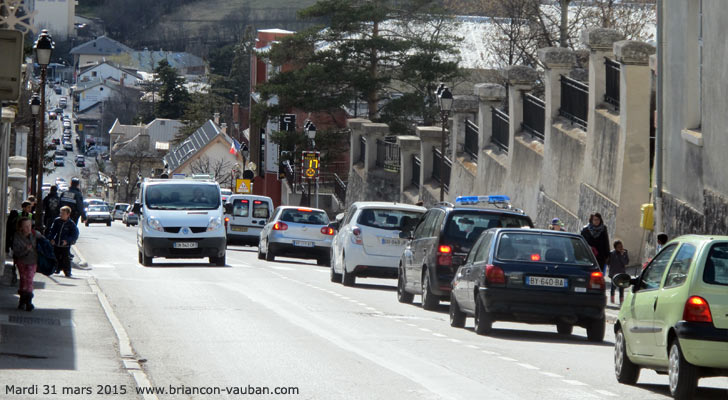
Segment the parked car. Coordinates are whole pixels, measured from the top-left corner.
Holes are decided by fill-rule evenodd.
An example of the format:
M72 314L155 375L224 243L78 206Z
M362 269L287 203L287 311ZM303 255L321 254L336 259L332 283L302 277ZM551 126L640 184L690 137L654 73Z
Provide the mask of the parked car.
M62 94L62 88L60 86L57 86L54 88L54 92L59 95Z
M476 334L489 334L495 321L505 321L555 325L559 334L570 335L575 325L586 328L588 340L594 342L602 342L605 331L605 312L606 302L604 277L590 247L579 234L558 231L499 228L485 231L472 247L464 264L460 266L452 282L450 305L450 324L454 327L464 327L466 317L474 317Z
M78 167L85 167L85 160L82 158L76 160L75 165Z
M227 203L228 200L230 196L234 195L233 194L232 190L228 189L222 189L221 187L221 192L222 200L223 204Z
M138 216L133 210L133 205L129 205L122 215L122 223L123 223L128 227L131 225L137 225L138 223Z
M356 202L350 206L339 226L335 221L331 227L338 230L332 242L330 261L332 283L340 281L347 286L353 286L357 277L367 277L396 278L400 259L407 241L399 237L402 231L410 232L419 219L427 210L423 207L406 204L379 202Z
M64 109L67 107L68 101L67 97L64 96L59 99L59 106L63 108Z
M273 203L271 197L251 195L236 194L229 197L228 202L224 205L225 213L225 224L227 240L227 244L242 244L256 246L259 244L260 234L268 220L273 210Z
M89 224L94 223L106 223L107 226L111 226L112 220L111 214L108 207L105 205L91 205L87 208L86 213L85 226L89 227Z
M54 111L49 111L49 119L52 120L56 120L57 118L57 113Z
M669 374L669 390L675 399L693 399L698 382L701 377L728 376L728 236L706 236L690 235L680 237L670 242L651 260L637 279L623 273L613 277L612 283L622 288L633 287L628 290L614 327L615 333L614 357L616 378L622 384L636 384L642 367Z
M264 227L260 234L260 243L258 247L258 258L272 261L278 256L317 260L318 265L328 265L330 248L334 230L328 226L329 220L324 210L313 208L307 208L292 206L280 206L274 212L273 216Z
M72 143L68 142L67 142L63 144L64 150L71 151L73 151L73 147Z
M54 159L54 166L65 166L65 160L63 156L56 155Z
M52 143L56 145L60 145L61 144L61 140L58 138L53 138L52 141Z
M112 213L112 220L122 220L123 222L123 215L125 211L129 206L129 204L127 203L116 203L113 208Z
M58 149L59 150L55 150L54 155L57 156L67 156L67 152L66 150Z
M71 124L69 120L64 120L62 123L62 124L64 128L64 131L67 127L69 129L71 128Z
M533 227L531 219L521 211L510 206L510 199L506 196L461 196L456 199L456 204L440 203L428 211L419 222L412 233L403 232L403 237L409 240L402 254L398 274L398 284L397 295L400 302L411 303L415 294L422 294L422 308L429 310L434 309L441 301L450 299L451 283L459 266L463 263L472 246L483 231L497 227Z

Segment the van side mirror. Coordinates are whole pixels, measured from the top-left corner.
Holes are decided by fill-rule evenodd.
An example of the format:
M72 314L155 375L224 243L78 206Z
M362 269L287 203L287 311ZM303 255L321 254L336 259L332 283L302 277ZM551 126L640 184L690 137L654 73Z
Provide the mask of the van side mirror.
M233 212L233 206L231 203L228 203L224 204L224 213L227 214L232 214Z
M616 275L612 278L612 283L618 287L623 288L627 288L632 285L636 283L636 279L634 279L628 274L625 273L621 273Z
M142 213L141 208L141 204L139 203L134 203L132 208L132 212L133 212L136 214L140 214Z

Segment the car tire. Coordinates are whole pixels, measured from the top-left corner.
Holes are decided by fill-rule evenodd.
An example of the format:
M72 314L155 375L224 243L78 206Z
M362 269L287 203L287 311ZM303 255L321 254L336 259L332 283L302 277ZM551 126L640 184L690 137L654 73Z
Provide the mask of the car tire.
M670 345L668 374L669 376L669 384L670 392L674 399L679 400L685 400L694 398L695 393L699 377L698 368L688 362L684 357L681 350L678 339L674 339Z
M141 251L138 251L138 263L141 264L143 263L143 255Z
M639 377L640 372L640 368L630 360L627 353L626 342L622 329L618 328L615 336L614 355L615 375L618 382L624 384L631 385L635 385Z
M86 227L89 227L89 223L88 220L84 223Z
M225 266L226 260L226 256L224 255L220 257L209 257L209 260L211 264L215 264L217 266Z
M439 297L432 293L430 286L430 278L429 269L425 268L422 281L422 302L422 308L426 310L432 310L436 309L440 302Z
M562 335L571 335L573 331L573 325L570 324L560 323L556 325L557 329L557 332Z
M341 282L342 277L340 276L342 275L335 272L335 258L333 254L333 252L330 256L330 281L335 283L340 282Z
M329 257L325 256L321 258L317 258L317 265L320 266L328 266L330 262L329 259L330 261Z
M348 286L350 287L355 285L356 280L356 276L352 273L347 272L345 262L342 266L342 277L341 281L344 286Z
M142 265L145 266L152 266L153 264L153 257L150 257L146 256L143 252L141 253L142 257Z
M593 342L603 342L605 334L605 318L595 319L591 320L586 328L587 332L587 337L588 341Z
M268 243L266 243L266 247L265 260L268 261L274 261L276 256L272 249L270 248L270 244Z
M127 226L125 227L127 227L131 226L130 225L127 221L125 225Z
M112 222L111 224L111 221L107 221L106 225L109 226L111 226Z
M459 306L453 294L451 293L450 303L449 308L449 319L451 327L460 328L464 328L466 320L466 315L461 311Z
M476 303L475 318L474 316L475 322L474 331L480 335L484 335L489 334L492 330L492 325L494 321L491 314L486 311L479 297L476 297L475 301Z
M266 254L262 253L261 248L262 247L258 246L257 258L260 260L264 260L265 259L265 255Z
M397 291L397 298L400 303L410 304L413 302L414 296L413 294L406 291L404 273L403 268L400 266L398 274Z

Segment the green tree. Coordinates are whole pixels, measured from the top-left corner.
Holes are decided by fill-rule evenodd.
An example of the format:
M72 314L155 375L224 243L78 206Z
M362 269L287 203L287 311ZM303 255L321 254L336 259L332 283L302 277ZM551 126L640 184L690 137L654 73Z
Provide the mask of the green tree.
M159 61L158 67L155 70L159 84L159 99L156 105L155 113L157 117L163 118L178 119L182 117L190 100L190 96L184 85L185 79L177 74L177 70L171 66L166 59Z

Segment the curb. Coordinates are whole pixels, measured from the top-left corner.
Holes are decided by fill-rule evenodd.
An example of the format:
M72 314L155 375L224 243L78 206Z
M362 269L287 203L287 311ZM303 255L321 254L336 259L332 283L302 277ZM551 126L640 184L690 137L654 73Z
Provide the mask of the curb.
M71 248L74 254L78 259L79 260L78 265L73 267L83 269L89 269L88 267L88 263L83 255L75 244L71 246Z

